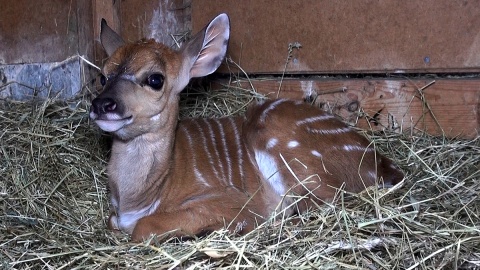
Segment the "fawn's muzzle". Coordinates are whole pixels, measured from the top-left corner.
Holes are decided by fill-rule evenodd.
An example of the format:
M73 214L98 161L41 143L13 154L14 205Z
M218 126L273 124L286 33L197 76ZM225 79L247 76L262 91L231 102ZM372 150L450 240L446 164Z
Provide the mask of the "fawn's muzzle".
M115 101L111 98L96 98L92 101L92 105L90 109L90 115L93 119L92 115L96 115L96 117L108 113L115 113L116 108L117 110L117 105Z

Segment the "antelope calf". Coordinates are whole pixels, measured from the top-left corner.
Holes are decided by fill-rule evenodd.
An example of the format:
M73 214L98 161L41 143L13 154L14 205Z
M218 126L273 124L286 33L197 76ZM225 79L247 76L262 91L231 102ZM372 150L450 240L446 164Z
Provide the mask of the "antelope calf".
M264 221L275 211L284 211L289 215L302 212L316 204L331 200L339 188L354 193L381 182L391 185L400 181L404 175L389 159L377 153L368 140L331 115L315 107L299 102L282 99L264 101L250 107L244 117L230 117L215 119L187 119L178 121L179 107L179 94L193 77L205 76L215 71L225 57L229 35L229 17L221 13L177 52L152 40L143 40L128 45L102 20L101 42L109 57L102 70L103 92L92 101L90 116L102 130L113 133L114 137L108 169L112 211L108 222L109 228L131 234L132 240L140 241L152 234L172 233L177 236L198 235L225 227L239 233L248 232Z

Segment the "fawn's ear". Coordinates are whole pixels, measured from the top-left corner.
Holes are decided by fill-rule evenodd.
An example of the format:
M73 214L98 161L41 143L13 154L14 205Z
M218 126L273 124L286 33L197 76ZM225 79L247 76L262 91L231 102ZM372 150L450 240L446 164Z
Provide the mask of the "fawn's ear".
M189 70L189 76L188 80L195 77L202 77L211 74L218 68L225 56L229 38L230 28L229 19L227 15L223 13L214 18L203 30L198 33L182 47L183 64L185 69Z
M111 56L116 49L125 44L124 40L114 31L108 26L106 20L102 18L101 23L100 41L108 56Z

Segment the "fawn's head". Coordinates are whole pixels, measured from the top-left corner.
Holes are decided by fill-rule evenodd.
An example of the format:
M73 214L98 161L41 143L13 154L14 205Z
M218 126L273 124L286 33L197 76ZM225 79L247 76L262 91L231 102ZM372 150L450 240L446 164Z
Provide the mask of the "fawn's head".
M229 36L229 20L227 14L221 14L215 18L201 31L177 51L173 50L168 47L153 40L142 40L132 44L127 44L102 20L100 40L109 57L102 70L103 78L102 77L103 92L91 102L90 116L103 131L111 132L121 139L128 140L147 133L157 131L163 127L172 129L176 122L178 114L178 95L193 77L201 77L213 73L221 63L226 53Z

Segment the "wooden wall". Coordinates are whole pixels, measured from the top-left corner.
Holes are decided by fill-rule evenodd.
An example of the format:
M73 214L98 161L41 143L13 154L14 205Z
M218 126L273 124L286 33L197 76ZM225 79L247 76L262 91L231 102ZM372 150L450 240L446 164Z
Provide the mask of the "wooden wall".
M399 131L425 131L433 134L471 138L480 135L480 0L459 1L443 0L404 1L388 0L381 1L367 0L350 1L306 0L245 0L240 3L234 0L193 0L192 5L192 24L194 32L203 28L206 23L219 13L226 12L231 20L231 37L227 54L233 62L226 63L219 71L243 76L245 71L251 79L223 80L220 84L251 89L274 98L279 97L312 100L319 105L327 107L349 121L362 127L379 130L392 129Z
M82 90L85 84L84 78L90 78L90 70L82 65L81 56L90 57L93 52L93 46L92 3L88 1L74 0L69 1L59 0L34 1L22 0L2 0L0 8L0 98L26 99L41 98L49 96L56 96L65 99L77 94Z
M94 29L94 36L98 39L100 32L100 22L102 18L106 19L109 25L123 37L125 41L132 42L144 38L153 38L172 47L176 47L176 40L182 41L182 37L186 37L191 28L190 19L190 1L184 0L117 0L113 1L93 0L94 12L93 23L96 27ZM106 56L99 42L96 42L96 50L95 61L101 64L102 60Z
M422 1L370 0L347 1L307 0L114 0L45 0L41 1L3 0L0 11L0 98L17 98L44 96L65 91L60 97L66 98L86 89L94 93L97 71L81 59L86 59L100 66L106 56L98 41L100 20L104 19L129 42L145 37L154 38L175 48L191 31L196 32L220 12L227 12L231 20L231 38L227 57L243 68L241 73L232 62L226 63L219 71L241 76L236 80L218 80L217 83L254 89L273 98L282 97L311 100L334 111L349 121L365 127L403 131L411 130L471 138L480 135L480 0L426 0ZM254 80L246 81L243 70Z
M93 39L92 6L90 1L71 0L73 1L57 0L38 1L22 0L2 0L0 11L0 64L40 63L45 62L59 62L75 54L91 55L94 41Z
M212 18L222 12L227 12L232 20L230 46L230 56L248 73L281 73L286 72L290 74L347 73L399 73L426 72L430 73L447 72L480 72L480 0L459 1L445 0L400 1L394 0L359 0L355 1L341 0L337 1L321 0L244 0L240 2L235 0L194 0L192 4L192 16L193 30L197 31ZM299 44L300 48L295 48L289 53L289 44ZM285 67L289 54L291 59Z
M95 82L99 71L86 61L101 67L106 55L99 42L100 20L105 17L111 27L123 36L126 41L132 41L145 37L153 38L171 45L175 44L174 39L180 39L188 33L190 13L188 1L180 0L62 0L44 0L40 1L18 0L2 0L0 7L0 99L17 99L24 100L54 96L66 99L78 94L95 92L99 85ZM179 36L170 36L179 33L184 33Z

